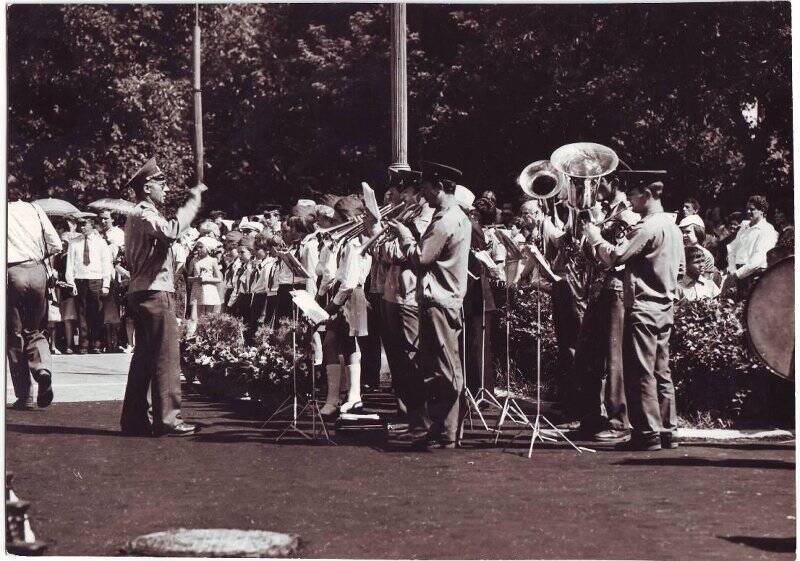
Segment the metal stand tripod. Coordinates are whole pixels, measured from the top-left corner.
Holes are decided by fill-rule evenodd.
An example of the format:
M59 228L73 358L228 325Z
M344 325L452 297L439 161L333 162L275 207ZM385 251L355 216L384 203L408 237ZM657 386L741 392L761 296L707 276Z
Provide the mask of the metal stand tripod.
M311 366L312 394L309 400L301 406L301 400L298 394L297 385L297 324L299 320L299 312L297 306L293 304L292 345L293 364L292 371L292 394L285 399L263 424L262 429L275 417L287 410L292 410L292 416L284 430L276 437L275 442L279 441L288 431L292 430L308 440L316 440L318 436L318 426L324 440L330 444L337 445L331 439L324 420L320 412L319 402L316 398L316 374L313 362ZM303 430L298 425L298 421L305 415L310 415L311 421L311 434Z
M491 395L484 387L484 350L482 346L481 378L480 387L477 393L478 399L474 396L466 383L466 357L467 353L466 340L466 329L462 329L462 366L465 383L464 384L467 409L470 425L470 429L474 430L473 414L473 410L480 420L486 430L491 432L495 429L490 428L483 415L479 407L481 400L486 401L491 401L481 394ZM467 417L465 416L460 427L459 432L463 434L463 426ZM463 310L462 306L462 315L465 315ZM482 328L485 330L485 323ZM493 400L495 396L491 396ZM485 321L485 317L482 321Z

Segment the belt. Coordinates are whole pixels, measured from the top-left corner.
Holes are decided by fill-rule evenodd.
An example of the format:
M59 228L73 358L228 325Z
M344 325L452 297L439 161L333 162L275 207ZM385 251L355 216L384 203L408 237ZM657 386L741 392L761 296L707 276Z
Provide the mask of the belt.
M14 266L31 265L42 264L42 262L38 260L30 259L28 260L22 261L20 262L8 263L7 268L16 267Z

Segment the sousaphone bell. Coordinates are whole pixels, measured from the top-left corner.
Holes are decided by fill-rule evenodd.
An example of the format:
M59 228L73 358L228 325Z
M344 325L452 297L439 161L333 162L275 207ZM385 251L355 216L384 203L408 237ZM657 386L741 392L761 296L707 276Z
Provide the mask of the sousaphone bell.
M532 163L525 167L517 180L523 192L528 196L535 199L548 199L557 195L566 189L570 182L568 177L548 160L540 160Z

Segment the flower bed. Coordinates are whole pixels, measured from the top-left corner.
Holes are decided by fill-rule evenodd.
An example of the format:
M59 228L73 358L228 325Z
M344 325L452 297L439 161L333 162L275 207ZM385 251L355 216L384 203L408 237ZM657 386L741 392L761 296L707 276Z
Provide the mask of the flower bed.
M221 399L232 399L248 394L251 398L263 401L272 401L288 394L291 390L293 368L297 367L298 378L303 378L307 371L307 360L304 354L294 355L292 351L292 324L287 320L282 322L278 328L273 330L265 326L257 332L254 345L246 345L243 338L244 326L243 321L227 314L209 314L199 319L195 335L183 343L181 361L185 375L189 380L198 379L202 391L214 398ZM301 323L299 336L304 328Z
M744 305L730 300L711 299L682 303L677 306L670 350L670 365L674 381L679 415L690 424L717 427L741 426L794 426L794 386L772 374L748 351L743 321ZM511 342L512 384L521 393L532 395L534 391L537 328L535 294L530 291L518 291L512 301L510 338ZM550 295L542 291L542 390L544 399L553 399L564 378L558 367L558 354L552 321ZM495 349L505 344L498 340ZM501 316L501 334L505 330Z

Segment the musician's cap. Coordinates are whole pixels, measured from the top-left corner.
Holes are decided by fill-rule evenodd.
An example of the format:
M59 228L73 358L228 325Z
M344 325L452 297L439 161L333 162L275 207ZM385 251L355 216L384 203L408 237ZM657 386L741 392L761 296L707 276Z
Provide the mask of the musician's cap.
M144 163L128 182L125 187L137 190L141 188L148 180L159 175L163 175L162 171L157 164L155 157L152 157Z
M399 169L395 169L389 168L389 187L414 187L418 185L422 177L422 171Z
M316 205L315 209L315 213L317 217L321 217L332 218L335 216L335 212L333 208L327 205Z
M474 209L473 204L475 200L475 195L467 188L461 185L456 185L454 193L454 198L459 206L464 210L468 212Z
M297 203L297 206L302 207L315 207L316 205L315 201L314 201L310 199L299 199Z
M423 161L422 164L421 180L435 181L440 180L448 180L456 183L461 179L463 175L461 171L450 166L433 162Z
M334 208L336 212L346 220L355 217L364 212L364 205L362 200L357 196L352 194L341 198L336 203Z

